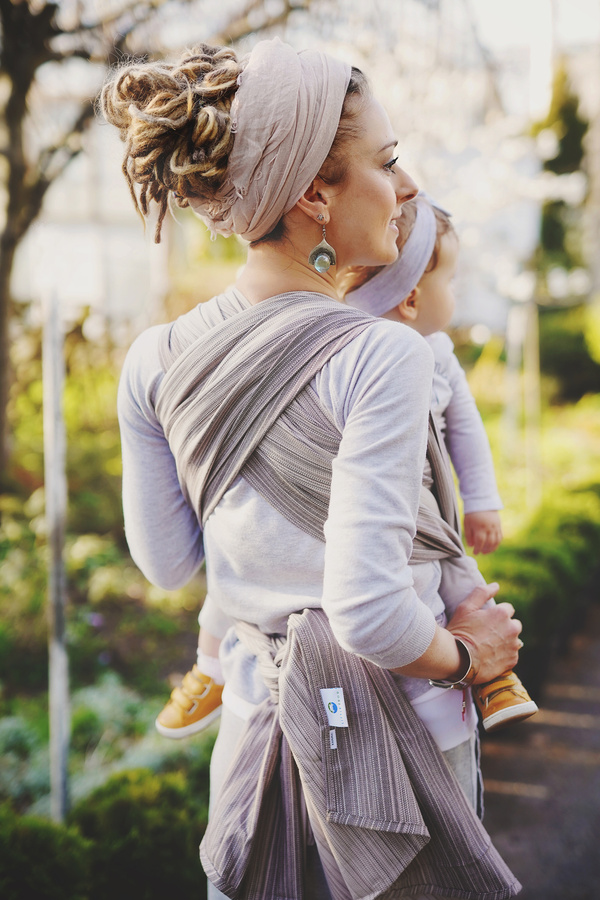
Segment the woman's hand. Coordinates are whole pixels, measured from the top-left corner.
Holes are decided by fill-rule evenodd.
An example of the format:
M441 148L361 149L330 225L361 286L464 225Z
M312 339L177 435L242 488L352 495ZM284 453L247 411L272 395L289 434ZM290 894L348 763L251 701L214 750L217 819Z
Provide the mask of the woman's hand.
M430 645L424 654L410 664L391 670L397 673L411 677L458 682L466 675L466 653L455 638L460 638L468 647L477 675L473 683L484 683L508 671L516 664L521 643L519 636L522 629L522 623L514 617L514 607L508 602L482 608L499 591L499 585L494 583L474 589L460 605L445 628L438 626Z
M522 644L519 638L522 627L521 621L514 618L515 610L511 603L504 602L483 608L484 604L498 592L500 586L496 583L474 589L458 607L447 626L447 630L467 644L478 671L474 683L483 683L489 681L514 667L518 659L518 652Z

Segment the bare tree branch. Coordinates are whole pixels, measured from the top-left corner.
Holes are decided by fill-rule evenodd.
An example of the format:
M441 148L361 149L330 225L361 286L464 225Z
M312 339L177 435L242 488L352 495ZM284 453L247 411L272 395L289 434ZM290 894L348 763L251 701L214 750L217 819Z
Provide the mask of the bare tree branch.
M267 30L273 27L284 24L288 19L291 13L302 10L308 10L313 0L300 0L300 2L291 2L291 0L284 0L281 12L273 14L266 14L259 23L251 15L264 7L262 0L249 0L244 10L233 19L223 31L212 36L211 40L217 44L224 44L235 43L260 30Z
M1 112L6 138L0 154L6 162L6 186L5 224L0 234L0 480L7 469L7 409L9 380L9 345L10 285L15 256L19 244L40 212L48 189L82 150L82 136L94 113L93 100L83 103L71 124L59 137L38 150L33 160L26 153L25 127L29 114L27 102L39 68L49 62L59 64L78 59L110 67L128 53L137 32L144 32L170 0L123 0L118 10L92 18L81 17L75 24L61 22L61 0L14 0L0 0L0 74L8 80L9 88L8 97ZM252 34L284 24L292 14L309 8L312 0L282 0L281 6L273 11L265 7L265 0L248 0L221 33L212 37L213 43L234 43Z

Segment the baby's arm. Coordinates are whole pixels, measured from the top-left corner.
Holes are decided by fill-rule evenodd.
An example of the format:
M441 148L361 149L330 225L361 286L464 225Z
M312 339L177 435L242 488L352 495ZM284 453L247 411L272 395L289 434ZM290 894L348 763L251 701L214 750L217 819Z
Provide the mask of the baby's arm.
M489 553L496 549L502 538L499 510L503 507L497 489L491 451L485 428L468 384L465 373L453 352L452 343L448 335L440 334L433 336L431 344L436 360L436 374L448 382L450 396L443 414L445 423L445 438L451 460L458 476L460 492L464 506L464 527L467 544L473 547L474 553Z
M472 547L475 554L481 553L485 554L490 553L497 549L502 539L502 533L500 516L498 510L483 510L464 514L464 529L466 542L468 546Z

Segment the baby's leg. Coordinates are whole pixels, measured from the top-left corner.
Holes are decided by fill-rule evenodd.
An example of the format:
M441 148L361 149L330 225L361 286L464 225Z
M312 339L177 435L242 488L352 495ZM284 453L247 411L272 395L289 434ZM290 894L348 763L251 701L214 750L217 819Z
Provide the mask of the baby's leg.
M177 738L187 737L204 729L221 715L222 696L224 680L219 659L219 650L222 638L231 624L231 620L207 597L198 619L200 626L197 651L197 663L187 672L182 681L172 692L169 701L157 717L155 724L158 731L166 737Z
M472 694L481 716L483 726L486 731L492 731L503 726L529 717L539 710L515 672L508 672L498 678L483 685L475 685L472 689ZM457 607L475 587L486 583L473 557L465 556L458 558L448 558L441 561L441 573L440 592L449 620ZM493 604L495 600L491 599L485 605Z
M487 584L478 568L477 562L471 556L463 555L457 558L451 557L440 560L441 566L441 578L439 592L445 608L449 620L459 605L475 588ZM495 602L492 597L484 606L493 605Z

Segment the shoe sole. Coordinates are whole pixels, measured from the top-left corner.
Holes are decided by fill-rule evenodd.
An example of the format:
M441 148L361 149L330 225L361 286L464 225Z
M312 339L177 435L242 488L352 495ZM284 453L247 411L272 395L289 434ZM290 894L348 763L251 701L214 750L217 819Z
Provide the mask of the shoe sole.
M483 726L486 732L490 732L502 726L502 725L520 721L534 715L538 710L538 705L531 700L526 703L500 710L482 720Z
M199 732L206 728L221 715L221 705L217 709L203 718L189 725L174 729L165 727L156 718L155 723L155 727L160 734L171 739L181 739Z

